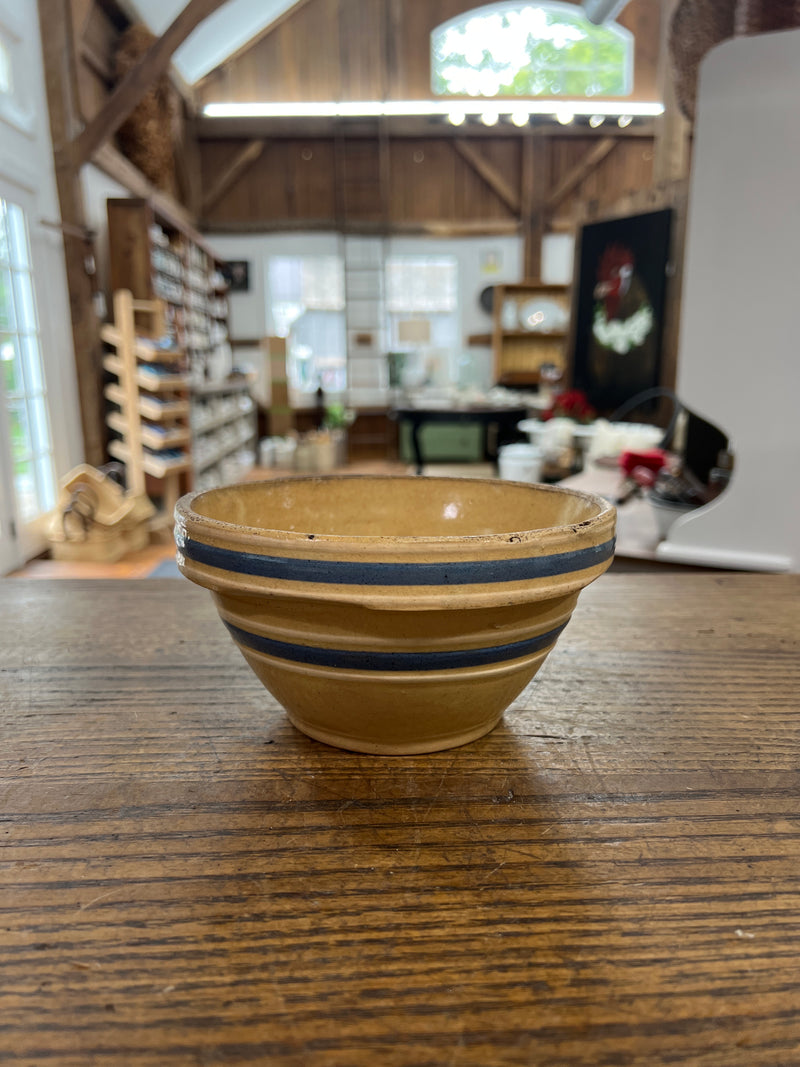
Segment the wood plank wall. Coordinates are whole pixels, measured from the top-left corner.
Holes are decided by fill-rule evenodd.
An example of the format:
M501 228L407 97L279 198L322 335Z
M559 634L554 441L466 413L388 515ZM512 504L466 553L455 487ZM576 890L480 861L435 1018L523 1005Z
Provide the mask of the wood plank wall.
M424 136L395 136L398 122L353 136L353 122L329 123L330 131L304 137L299 123L294 137L283 134L268 141L260 156L203 215L202 224L213 230L313 226L424 231L458 223L466 230L495 224L498 230L523 227L522 211L515 213L456 151L452 129L426 132ZM478 5L474 0L305 0L273 29L216 70L196 87L198 106L216 101L430 98L430 33L436 26ZM567 228L580 211L612 204L621 196L649 186L653 180L653 138L620 138L615 150L559 203L555 212L544 212L545 227ZM630 0L618 20L636 35L633 97L644 100L658 99L661 7L657 0ZM560 137L550 129L534 136L534 153L541 152L540 183L532 198L539 206L608 130L582 136L569 132ZM465 128L463 135L517 194L521 203L531 202L530 175L525 169L523 141L531 132L497 131L479 138ZM200 162L203 189L213 188L237 147L236 139L202 131Z
M521 227L521 220L455 149L452 129L415 136L394 136L395 125L352 136L352 122L306 136L299 126L294 136L269 137L262 152L205 212L198 209L235 155L256 132L215 136L206 130L195 144L188 104L175 131L179 162L191 156L198 161L179 169L180 197L210 230L294 227L378 227L410 231L459 223L466 230L495 225L499 233ZM208 100L430 97L429 34L434 27L474 6L474 0L303 0L271 30L221 66L194 89L197 106ZM122 0L70 0L80 109L84 122L96 114L113 84L114 52L132 9ZM653 183L653 137L619 137L615 148L545 219L545 227L566 227L590 206L593 211ZM630 0L619 20L636 34L635 95L642 100L657 96L660 17L658 0ZM542 203L606 132L560 135L552 130L534 134L534 151L542 153L537 199ZM525 203L531 199L530 176L525 170L522 132L497 130L485 137L464 136Z
M386 219L378 180L380 147L378 136L341 141L342 164L337 168L335 138L279 139L268 141L260 157L238 178L204 216L203 225L212 230L252 230L303 226L320 227L385 225L391 230L422 230L438 222L478 226L495 223L499 232L517 227L521 221L455 150L453 137L390 138ZM559 205L547 224L563 230L576 222L578 213L615 204L620 197L652 185L653 138L622 138L609 154ZM547 136L534 140L534 151L546 152L545 198L597 143L595 138ZM523 187L522 137L482 139L474 146L522 199ZM242 142L228 139L200 141L202 187L211 189Z

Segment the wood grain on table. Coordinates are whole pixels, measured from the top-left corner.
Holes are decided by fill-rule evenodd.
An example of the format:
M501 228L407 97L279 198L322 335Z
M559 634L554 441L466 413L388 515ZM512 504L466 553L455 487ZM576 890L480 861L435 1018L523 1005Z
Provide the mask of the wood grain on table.
M800 1064L800 575L609 575L583 593L572 621L543 669L492 735L460 749L418 757L374 757L327 748L296 733L225 634L208 594L180 580L0 582L0 843L0 1063L42 1067L256 1063L303 1067L559 1065L693 1064L725 1067Z

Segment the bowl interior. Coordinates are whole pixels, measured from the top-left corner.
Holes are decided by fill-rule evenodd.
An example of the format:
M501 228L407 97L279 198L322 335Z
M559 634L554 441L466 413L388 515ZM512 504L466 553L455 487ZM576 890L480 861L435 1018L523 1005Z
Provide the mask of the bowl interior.
M553 487L461 478L335 476L329 477L291 478L229 486L200 493L192 499L192 510L204 518L258 530L305 534L314 536L431 538L448 537L480 537L546 529L584 522L600 516L609 507L601 499Z

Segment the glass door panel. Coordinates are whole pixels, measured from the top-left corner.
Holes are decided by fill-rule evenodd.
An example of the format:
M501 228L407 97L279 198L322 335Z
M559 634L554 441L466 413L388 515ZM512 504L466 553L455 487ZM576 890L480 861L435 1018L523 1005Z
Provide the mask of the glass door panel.
M0 195L0 406L0 501L4 502L0 519L0 538L4 543L10 538L25 545L27 527L54 508L56 492L47 395L44 377L32 263L26 216L21 205ZM0 563L17 554L5 543Z

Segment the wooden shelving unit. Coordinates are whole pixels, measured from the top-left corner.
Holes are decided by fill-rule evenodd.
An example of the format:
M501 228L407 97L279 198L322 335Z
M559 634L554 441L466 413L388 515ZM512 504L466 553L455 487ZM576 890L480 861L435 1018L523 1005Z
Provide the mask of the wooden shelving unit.
M103 359L104 368L112 376L105 388L105 396L114 406L107 413L106 424L117 435L108 442L108 453L125 464L128 493L160 498L162 506L160 520L169 526L176 500L187 485L192 466L188 395L189 385L185 353L176 346L160 347L158 363L152 358L151 341L137 336L137 329L148 328L158 336L163 329L165 312L162 301L136 301L128 290L120 290L113 295L114 322L101 328L101 339L113 349ZM143 350L148 353L146 362L141 362Z
M564 372L566 368L566 352L568 333L567 322L570 310L570 292L567 286L546 284L534 281L496 286L494 297L492 344L494 359L495 382L508 386L531 386L539 384L539 370L543 364L552 363ZM522 320L523 310L528 303L539 299L543 305L557 305L563 312L563 320L558 329L548 329L546 313L540 327L534 322L525 327Z
M136 321L135 355L140 417L161 425L173 420L185 420L191 432L189 443L171 431L160 448L190 448L194 488L208 488L238 479L255 463L257 438L256 410L245 378L231 374L233 360L228 334L227 286L221 271L223 264L198 233L161 214L148 200L133 198L108 199L107 204L111 288L130 291L135 301L159 301L164 310L160 333L151 331L147 323ZM172 338L185 356L185 385L180 375L171 380L165 369L160 342L163 337ZM142 445L152 449L161 434L151 426L143 431ZM103 365L112 373L119 371L118 355L110 354ZM105 339L114 346L117 324L106 326ZM121 394L112 388L106 389L106 396L120 404ZM109 426L119 433L120 419L112 415ZM124 447L117 442L114 454L119 456Z
M211 383L193 389L191 424L194 443L193 452L196 488L210 488L237 479L250 466L254 465L257 432L255 403L249 393L249 382L243 377L232 377L223 382ZM247 463L242 462L242 454L253 459Z

